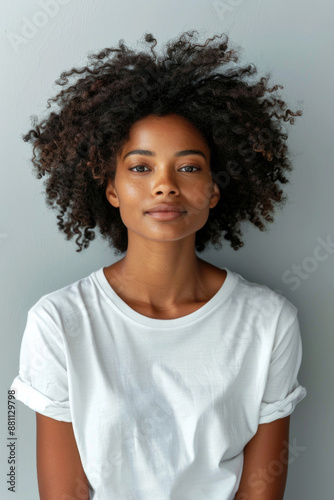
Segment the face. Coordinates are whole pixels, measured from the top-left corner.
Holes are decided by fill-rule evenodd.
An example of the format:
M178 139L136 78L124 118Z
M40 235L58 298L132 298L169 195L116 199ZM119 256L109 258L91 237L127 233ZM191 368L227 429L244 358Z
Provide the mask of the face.
M217 204L220 195L218 185L212 181L210 169L210 150L206 140L198 129L183 117L176 114L170 114L163 117L150 115L134 123L130 130L129 140L125 144L117 159L115 178L107 183L106 196L111 205L119 208L121 218L128 231L128 239L135 234L144 238L162 241L173 241L192 235L206 224L210 209ZM156 213L150 212L157 204L175 204L180 212Z

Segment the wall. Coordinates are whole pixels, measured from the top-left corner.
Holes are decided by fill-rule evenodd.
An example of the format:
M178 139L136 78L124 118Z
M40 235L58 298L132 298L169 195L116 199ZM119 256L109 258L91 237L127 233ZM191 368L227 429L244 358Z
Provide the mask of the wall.
M294 110L302 103L304 114L289 131L294 170L287 191L289 201L283 210L279 210L268 232L262 233L252 226L247 228L245 247L235 253L225 241L222 251L207 251L202 257L216 265L233 269L249 280L264 284L286 296L298 309L303 345L303 361L298 381L308 389L308 396L295 410L291 418L290 439L295 448L291 455L285 499L290 500L324 498L332 498L333 414L333 378L333 284L334 280L333 247L334 239L332 189L334 178L332 154L333 70L330 64L333 48L333 4L328 0L320 0L316 3L299 0L266 1L262 0L184 1L154 2L150 0L121 2L77 0L16 1L2 4L1 29L1 108L2 134L0 200L1 334L1 351L0 474L1 499L14 498L7 490L7 435L6 410L7 390L18 369L19 350L27 311L42 295L75 281L117 260L103 239L99 238L82 254L75 253L75 243L66 241L57 228L55 214L45 206L42 183L33 176L30 163L31 149L20 137L31 126L30 115L42 115L48 97L55 95L54 82L62 71L84 63L88 52L115 45L121 37L133 45L146 31L154 33L160 44L188 29L198 29L204 36L222 32L228 33L232 42L242 47L242 62L256 64L259 76L271 70L273 82L284 85L283 96ZM18 402L17 409L17 499L34 500L38 498L35 456L35 413Z

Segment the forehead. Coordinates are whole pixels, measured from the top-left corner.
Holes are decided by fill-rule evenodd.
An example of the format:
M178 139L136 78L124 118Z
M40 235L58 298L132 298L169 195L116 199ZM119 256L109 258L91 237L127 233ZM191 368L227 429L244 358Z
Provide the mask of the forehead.
M129 138L128 143L132 143L140 141L144 144L148 142L155 141L162 145L165 143L181 146L188 142L190 147L190 143L200 145L208 151L209 149L206 139L200 130L190 121L182 116L172 113L164 116L149 115L135 122L131 127L129 133Z

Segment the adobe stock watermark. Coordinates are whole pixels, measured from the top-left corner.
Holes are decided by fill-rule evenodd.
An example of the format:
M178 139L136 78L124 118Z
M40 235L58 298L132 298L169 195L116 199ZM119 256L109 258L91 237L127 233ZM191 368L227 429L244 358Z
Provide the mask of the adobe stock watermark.
M218 16L220 20L224 20L225 16L229 13L234 11L236 7L240 6L244 1L245 0L213 0L213 5Z
M107 481L112 475L119 476L123 468L127 475L129 454L137 454L137 446L155 446L151 444L155 442L158 436L163 436L172 411L167 402L160 398L155 398L149 406L149 411L142 411L138 410L136 421L135 430L125 414L120 415L119 419L108 433L108 436L115 445L113 449L101 464L97 464L94 460L90 460L85 470L86 476L92 485ZM89 498L87 485L80 478L76 478L76 486L75 497L70 494L65 493L61 496L61 500L76 500L80 499L85 500ZM124 393L130 394L131 381L125 379ZM128 492L128 494L123 494L121 498L132 499L132 494L134 495L133 500L136 500L135 492ZM164 468L162 470L155 473L156 478L163 478L165 474ZM133 412L137 411L134 407Z
M303 259L302 263L298 265L294 264L282 274L282 280L284 284L293 285L289 287L291 291L297 290L300 286L302 281L304 281L309 278L311 274L317 270L319 263L327 260L334 251L334 243L331 238L331 235L328 235L326 240L320 237L315 240L320 244L314 248L313 256L308 256Z
M15 53L19 53L20 48L36 36L38 32L42 29L49 23L50 19L55 17L58 13L61 6L67 5L72 0L40 0L38 3L40 9L36 10L34 14L29 17L23 17L21 20L20 32L13 32L11 31L7 33L7 37Z
M7 233L0 233L0 243L9 236L8 235Z
M89 492L89 488L85 482L79 477L78 476L75 480L76 486L75 493L75 497L72 496L72 493L71 495L66 493L62 494L61 499L62 500L89 500L90 497Z
M258 469L257 472L250 475L247 482L254 490L254 495L260 494L264 492L268 484L273 482L277 476L281 475L285 470L285 466L294 462L307 447L297 445L295 437L292 444L285 440L283 442L284 447L281 451L278 459L271 461L266 469ZM241 493L236 495L236 500L250 500L250 496L246 493Z
M247 169L247 164L253 161L260 152L264 155L268 154L268 161L272 161L272 154L269 149L266 153L265 148L272 143L274 135L270 128L264 127L257 132L256 143L252 146L244 140L239 143L237 150L242 159L241 163L235 159L227 161L225 168L217 172L212 171L212 181L218 185L221 191L228 187L232 179L240 175L247 175L249 182L249 189L259 196L265 192L266 186L261 183L260 179L257 179L255 173ZM204 188L205 193L199 192L193 197L197 208L193 209L191 213L198 215L203 208L207 205L207 199L211 196L212 183L208 183ZM224 127L216 132L217 137L222 136L225 130Z

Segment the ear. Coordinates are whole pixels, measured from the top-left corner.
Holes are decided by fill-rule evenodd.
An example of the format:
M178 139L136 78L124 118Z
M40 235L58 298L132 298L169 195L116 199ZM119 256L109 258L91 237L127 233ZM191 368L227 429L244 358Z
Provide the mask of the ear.
M217 204L220 198L220 191L217 183L215 181L213 184L213 191L211 195L210 203L209 207L210 209L215 207Z
M110 177L107 182L106 192L105 190L106 197L110 204L115 207L119 207L119 202L117 192L114 185L114 179L110 179Z

